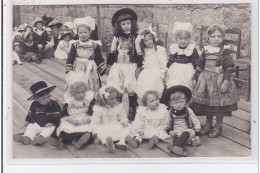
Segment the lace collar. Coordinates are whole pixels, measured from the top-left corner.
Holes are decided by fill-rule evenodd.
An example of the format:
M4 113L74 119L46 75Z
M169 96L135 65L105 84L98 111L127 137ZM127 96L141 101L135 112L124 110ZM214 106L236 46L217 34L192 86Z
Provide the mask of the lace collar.
M172 44L170 47L170 53L173 55L177 53L179 54L177 55L182 55L191 56L195 48L196 44L194 43L189 43L187 47L183 49L181 48L180 48L178 44Z

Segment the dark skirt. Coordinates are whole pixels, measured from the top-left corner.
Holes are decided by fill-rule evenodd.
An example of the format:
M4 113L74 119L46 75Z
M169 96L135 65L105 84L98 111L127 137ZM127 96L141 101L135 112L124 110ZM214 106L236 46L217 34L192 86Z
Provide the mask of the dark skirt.
M220 115L224 116L228 116L228 117L232 116L232 111L234 111L238 109L237 105L236 103L232 105L226 106L207 106L209 105L194 103L193 101L192 105L194 112L197 116L220 116Z

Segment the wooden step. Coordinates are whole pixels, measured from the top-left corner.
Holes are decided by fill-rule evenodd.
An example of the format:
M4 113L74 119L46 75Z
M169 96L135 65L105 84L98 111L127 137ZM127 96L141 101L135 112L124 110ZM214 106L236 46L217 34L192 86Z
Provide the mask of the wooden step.
M165 158L169 157L169 154L168 154L159 148L158 147L154 147L152 150L148 149L148 144L147 142L143 142L137 147L139 148L133 148L129 147L129 151L130 150L142 158Z
M224 117L223 123L227 125L235 128L247 133L250 133L251 122L250 124L248 121L242 120L236 117L232 116L233 117Z
M28 159L31 158L42 158L40 159L49 158L74 158L74 156L67 150L59 150L54 147L53 147L48 144L47 143L40 146L26 145L21 144L14 141L13 144L13 157L16 158Z
M251 111L251 103L250 102L246 102L241 100L238 102L238 108L245 111L250 113Z
M237 110L232 112L232 115L235 117L239 118L248 122L251 123L251 113L245 111L241 109L239 109Z
M221 136L217 138L209 138L206 136L202 136L201 139L201 146L196 147L188 146L187 147L187 148L189 152L189 157L232 157L237 156L242 157L250 156L251 152L249 149L231 141ZM168 149L167 148L167 144L162 142L160 142L155 145L165 151L169 153ZM177 155L173 155L174 157Z
M37 82L40 81L44 81L46 82L48 86L52 86L56 84L51 83L53 82L52 81L50 82L46 80L40 76L37 75L32 71L26 68L20 66L20 67L18 66L14 72L14 76L15 74L14 80L19 84L23 83L22 84L22 85L26 90L30 92L30 90L29 89L32 84ZM55 99L55 100L59 100L61 102L65 101L64 100L64 95L65 91L64 91L59 87L56 85L57 86L51 94ZM21 82L21 79L28 79L26 80L22 80Z
M222 136L230 140L240 144L248 148L251 148L250 136L251 135L240 130L228 125L223 123L222 132ZM204 126L206 121L206 117L200 116L198 116L198 117L200 121L202 126ZM215 119L213 122L214 125L215 121Z
M93 143L91 144L86 146L80 150L77 150L76 153L77 153L79 158L138 158L139 156L129 150L128 151L124 151L117 149L116 148L116 152L113 154L111 154L109 153L107 148L103 145L97 145Z

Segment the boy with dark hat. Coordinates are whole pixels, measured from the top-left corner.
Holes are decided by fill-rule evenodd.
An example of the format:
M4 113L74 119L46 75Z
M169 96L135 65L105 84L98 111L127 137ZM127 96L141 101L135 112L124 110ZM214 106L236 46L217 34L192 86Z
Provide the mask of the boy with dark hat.
M187 142L192 144L192 146L196 146L200 145L200 140L201 132L200 134L201 127L200 122L194 113L191 108L189 108L187 103L190 101L192 94L189 88L186 87L181 85L177 85L171 87L164 92L161 99L161 102L169 107L171 120L169 132L173 139L173 143L170 143L167 148L170 152L175 154L179 156L186 156L188 155L188 151L184 150L184 146Z
M14 135L13 137L14 141L24 143L22 144L29 145L27 144L40 145L46 142L46 138L52 135L56 128L59 124L60 123L61 109L60 105L55 101L50 98L50 93L54 90L56 86L54 86L48 87L46 83L43 81L39 81L31 86L30 89L33 94L32 96L27 99L28 100L34 100L31 105L27 116L25 120L25 125L28 125L24 134L25 135Z

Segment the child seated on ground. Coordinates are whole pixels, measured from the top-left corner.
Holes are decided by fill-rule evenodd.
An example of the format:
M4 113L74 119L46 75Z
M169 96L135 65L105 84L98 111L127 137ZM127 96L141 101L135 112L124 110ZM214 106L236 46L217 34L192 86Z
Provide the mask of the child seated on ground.
M59 139L57 139L50 137L47 140L48 143L60 149L65 149L65 144L74 143L74 148L78 150L82 148L88 142L91 137L91 127L90 129L91 116L87 114L89 108L90 102L94 99L94 94L92 90L89 90L85 81L85 73L81 71L79 72L74 72L72 71L67 74L65 78L68 85L68 91L65 95L67 98L68 104L67 113L68 111L68 116L65 115L61 120L60 126L58 127L57 132Z
M123 107L122 103L119 102L121 95L115 88L108 86L103 86L99 91L100 101L99 99L99 104L93 107L93 115L91 123L93 134L100 140L102 144L106 145L108 149L111 154L115 153L115 148L123 150L127 150L127 147L125 143L125 138L129 132L129 126L128 122L127 115ZM114 142L118 142L115 145Z
M55 54L54 52L55 58L60 59L67 59L68 57L68 56L71 46L70 40L73 38L73 33L70 31L65 31L61 37L55 52Z
M159 102L159 95L156 91L152 90L147 90L144 94L142 99L143 105L138 108L136 117L132 125L135 132L134 138L130 136L130 135L126 137L126 141L133 147L136 148L142 141L142 139L147 139L149 140L148 149L152 149L156 143L160 140L165 140L170 139L170 137L167 133L166 131L169 127L170 125L170 121L169 112L167 109L167 107Z
M164 92L162 98L161 102L170 107L170 115L171 121L170 126L169 133L173 139L173 143L169 143L168 148L169 151L179 156L186 156L188 155L188 151L184 149L184 145L191 142L192 146L196 146L200 145L201 127L200 122L192 110L192 109L187 106L187 103L190 101L192 93L191 93L190 89L184 86L180 85L176 85L176 86L171 87Z
M30 110L25 120L25 125L27 125L26 131L25 131L24 135L14 135L13 137L14 141L23 143L23 144L27 145L31 144L36 145L40 145L44 143L46 143L46 138L52 135L58 125L59 125L60 121L60 116L61 108L59 104L55 101L50 98L50 93L54 90L56 86L54 86L48 87L46 83L43 81L39 81L31 86L30 89L33 94L28 100L34 100L30 106Z
M54 48L55 42L53 36L53 32L51 28L48 27L44 30L46 30L48 35L48 39L44 48L44 57L42 58L54 58L55 46Z
M39 52L37 46L33 41L33 36L32 32L30 28L28 28L23 34L23 38L24 42L21 43L22 54L23 56L23 60L27 62L29 61L33 61L40 64L42 60L41 55L40 57Z
M21 47L20 43L16 42L15 42L13 46L13 56L12 54L13 58L12 56L13 65L16 63L20 65L23 63L21 62L20 59L19 55L21 51Z

